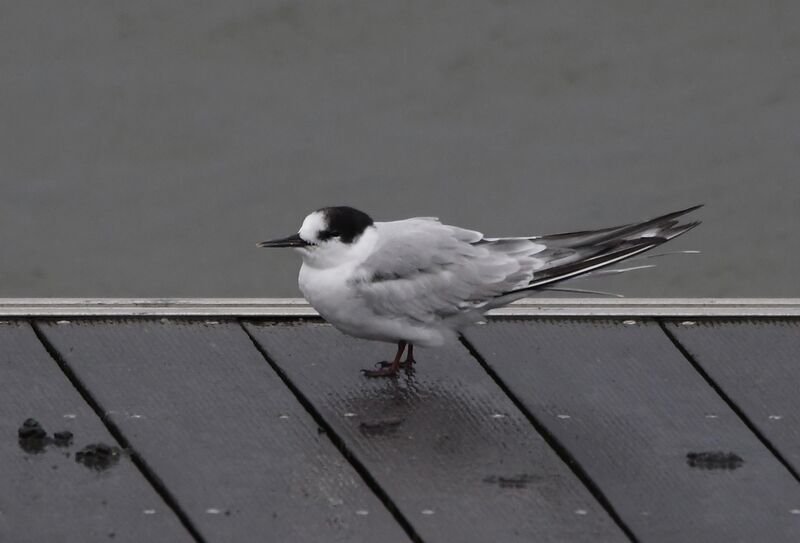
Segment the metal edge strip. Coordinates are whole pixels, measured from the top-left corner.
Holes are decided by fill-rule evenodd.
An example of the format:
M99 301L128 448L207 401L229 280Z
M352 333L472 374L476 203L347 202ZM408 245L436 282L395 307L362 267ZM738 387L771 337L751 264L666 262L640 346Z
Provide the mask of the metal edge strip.
M318 313L303 299L289 298L0 298L0 318L59 317L256 317L318 317ZM800 298L705 298L689 299L681 298L655 299L549 298L527 298L489 312L489 316L551 316L568 317L573 316L628 317L800 317Z

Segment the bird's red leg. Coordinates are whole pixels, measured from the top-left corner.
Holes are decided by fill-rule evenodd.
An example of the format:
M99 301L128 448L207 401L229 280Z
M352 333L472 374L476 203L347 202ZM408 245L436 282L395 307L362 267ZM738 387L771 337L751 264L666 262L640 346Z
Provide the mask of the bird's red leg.
M394 376L398 373L401 363L401 358L407 344L406 340L398 342L398 347L396 355L394 359L391 363L383 362L378 363L379 369L371 370L366 370L368 369L361 370L364 375L368 377L390 377Z
M405 368L407 372L413 371L413 366L416 362L413 355L413 348L414 348L413 344L409 343L406 358L400 365Z

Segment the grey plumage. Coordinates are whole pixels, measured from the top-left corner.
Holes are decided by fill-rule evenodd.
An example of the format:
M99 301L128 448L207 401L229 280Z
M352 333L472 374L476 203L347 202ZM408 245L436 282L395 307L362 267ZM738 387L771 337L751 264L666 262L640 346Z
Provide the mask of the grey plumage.
M607 266L647 251L697 226L699 222L679 223L679 217L700 207L696 206L647 221L598 230L529 237L505 238L486 238L479 232L442 224L433 218L418 218L376 224L381 239L354 273L351 283L357 293L376 315L413 319L422 323L463 316L470 321L476 313L504 305L533 291Z

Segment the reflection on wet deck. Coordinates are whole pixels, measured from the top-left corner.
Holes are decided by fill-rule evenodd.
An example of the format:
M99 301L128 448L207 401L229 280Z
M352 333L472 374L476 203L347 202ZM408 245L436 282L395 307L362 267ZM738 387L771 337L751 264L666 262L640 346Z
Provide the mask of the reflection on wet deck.
M0 325L0 423L5 437L0 444L0 540L7 541L579 541L800 541L800 363L800 319L796 317L670 317L642 315L584 316L504 316L468 331L461 343L437 350L419 350L416 369L395 379L367 379L358 371L391 354L392 346L350 339L313 317L236 316L235 310L224 316L89 316L8 315Z

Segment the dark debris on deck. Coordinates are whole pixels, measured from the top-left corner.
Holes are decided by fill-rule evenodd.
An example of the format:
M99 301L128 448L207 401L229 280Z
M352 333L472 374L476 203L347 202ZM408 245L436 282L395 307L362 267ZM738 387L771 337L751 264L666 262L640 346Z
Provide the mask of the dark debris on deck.
M800 541L800 318L496 318L467 332L461 343L437 350L419 350L416 371L393 379L367 379L358 371L391 354L392 346L348 338L317 319L110 318L10 319L0 324L0 541L209 541L423 541L427 542L602 541Z

